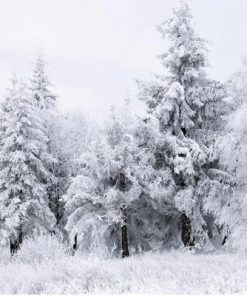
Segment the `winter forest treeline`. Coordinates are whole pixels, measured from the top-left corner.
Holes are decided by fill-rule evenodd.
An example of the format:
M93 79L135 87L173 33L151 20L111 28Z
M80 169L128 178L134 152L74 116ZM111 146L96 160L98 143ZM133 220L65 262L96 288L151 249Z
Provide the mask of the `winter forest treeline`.
M184 247L211 250L222 248L237 250L246 249L247 221L246 187L247 183L247 129L244 124L247 113L247 68L233 75L229 81L223 82L213 80L207 75L208 57L207 42L195 32L192 15L187 4L182 3L174 12L172 17L157 28L168 45L168 50L159 56L164 68L164 74L148 82L138 81L139 99L146 104L146 115L141 117L133 114L127 101L120 110L112 108L104 128L99 128L79 113L59 114L56 108L59 99L53 94L45 70L45 62L42 55L38 57L30 79L24 80L13 77L8 93L1 106L0 129L0 239L2 247L9 247L12 254L18 250L25 238L44 234L57 235L70 246L71 250L84 253L95 248L113 255L125 257L138 252Z

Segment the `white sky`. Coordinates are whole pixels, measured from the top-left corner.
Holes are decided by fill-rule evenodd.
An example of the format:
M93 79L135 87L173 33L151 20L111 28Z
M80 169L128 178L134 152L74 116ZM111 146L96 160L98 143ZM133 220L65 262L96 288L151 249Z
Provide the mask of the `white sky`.
M162 73L162 68L156 56L164 51L166 43L154 28L171 15L172 7L179 2L175 0L0 0L0 96L3 97L8 86L8 80L14 70L20 76L28 76L31 72L32 64L42 43L48 64L47 71L51 81L55 85L54 90L59 96L59 106L63 109L81 109L91 117L95 117L99 122L105 117L111 104L119 104L128 96L133 102L133 106L137 111L142 107L135 98L134 78L148 78L155 72ZM209 40L211 69L208 71L213 78L224 80L240 67L242 57L247 55L247 37L246 33L247 21L247 0L188 0L193 12L198 31Z

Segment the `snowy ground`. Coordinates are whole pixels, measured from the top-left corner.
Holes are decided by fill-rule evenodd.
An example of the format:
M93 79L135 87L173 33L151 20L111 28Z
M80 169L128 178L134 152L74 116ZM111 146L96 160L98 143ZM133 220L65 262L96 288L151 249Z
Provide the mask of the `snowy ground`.
M98 259L90 257L86 259L77 255L73 257L65 255L62 248L52 241L48 241L45 250L45 245L41 244L34 246L31 243L23 248L15 258L10 261L3 255L1 259L0 274L0 294L29 293L51 293L55 294L66 293L74 294L91 292L96 293L167 293L230 293L243 292L247 293L247 258L242 255L226 254L211 254L205 255L188 252L184 252L173 251L160 254L147 254L124 259Z

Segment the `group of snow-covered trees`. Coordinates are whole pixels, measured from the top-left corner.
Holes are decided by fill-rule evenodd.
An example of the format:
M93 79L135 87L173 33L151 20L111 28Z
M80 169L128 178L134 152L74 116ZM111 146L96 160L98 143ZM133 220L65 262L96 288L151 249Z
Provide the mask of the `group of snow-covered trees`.
M221 247L246 248L245 238L247 234L247 196L245 191L247 184L247 130L243 124L247 111L247 70L236 73L224 84L211 79L207 74L207 42L195 33L192 15L187 4L183 3L174 12L173 17L162 24L158 29L169 45L165 53L159 56L164 67L164 74L157 76L150 82L138 81L139 97L146 105L146 115L141 117L132 113L128 100L120 110L112 108L108 119L102 129L91 123L80 113L61 115L56 109L57 98L50 90L50 84L46 76L44 59L40 56L37 60L31 78L25 82L13 78L11 86L1 108L0 129L0 245L9 245L12 253L16 252L25 237L44 233L61 234L75 252L78 248L82 253L95 249L127 257L130 253L181 246L211 249Z
M2 246L10 244L11 253L16 252L25 237L50 232L62 231L62 227L64 219L64 204L61 199L67 189L70 177L76 174L76 168L72 163L86 146L82 146L92 138L92 134L84 117L79 114L69 114L61 117L56 110L56 97L50 90L50 83L45 72L45 62L41 54L35 64L32 77L26 81L18 80L14 75L7 95L2 104L0 122L0 241Z

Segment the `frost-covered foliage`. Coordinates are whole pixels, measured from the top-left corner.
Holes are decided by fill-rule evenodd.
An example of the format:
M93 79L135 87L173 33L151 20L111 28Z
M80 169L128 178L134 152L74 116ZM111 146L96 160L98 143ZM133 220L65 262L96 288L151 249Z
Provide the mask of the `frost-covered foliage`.
M103 246L106 232L108 236L115 230L108 227L114 228L114 225L124 223L125 218L123 213L140 194L141 190L140 184L137 182L135 174L136 153L138 152L134 143L134 139L131 131L132 125L131 116L128 116L128 110L123 110L121 114L112 111L111 118L106 127L90 149L82 154L80 159L81 165L81 173L75 177L67 193L64 198L66 202L65 210L68 217L66 228L69 231L72 241L77 234L79 244L84 244L83 248L88 248L93 241L96 241L98 236ZM90 245L85 247L85 242Z
M88 119L81 111L75 111L71 112L57 116L55 121L53 121L53 126L52 135L50 136L52 149L58 154L62 154L67 167L71 176L76 176L80 170L80 157L84 152L89 150L92 144L97 138L99 135L99 127Z
M247 102L247 59L245 58L243 62L243 64L241 70L233 74L231 77L225 84L228 96L228 100L230 104L231 109L236 111L239 107Z
M50 230L54 227L55 219L48 206L48 201L46 189L53 176L48 169L49 164L54 161L53 157L48 153L48 140L44 126L38 115L38 110L32 99L32 98L25 85L21 83L17 86L15 81L14 87L3 104L1 128L0 157L0 175L1 241L3 243L10 239L12 241L21 240L23 236Z
M92 142L96 137L98 129L80 112L73 112L66 115L57 114L56 116L52 115L52 125L50 125L49 132L50 143L49 144L50 150L54 156L58 159L58 163L52 168L57 180L50 189L50 194L53 198L51 199L50 206L55 214L57 219L57 223L60 230L64 231L64 226L67 220L67 216L64 210L64 203L62 196L66 193L71 182L71 177L75 177L80 171L80 157L83 152L88 151Z
M181 214L182 238L185 245L191 245L195 243L199 246L204 246L213 236L219 235L217 227L209 225L212 213L217 222L217 213L214 208L221 204L223 199L230 191L229 177L227 173L221 171L217 165L217 152L215 152L215 140L218 135L217 131L221 128L225 102L223 100L225 93L220 83L210 80L207 76L205 70L207 63L207 50L205 41L195 33L190 10L186 3L182 2L180 6L174 10L174 16L159 27L159 29L163 36L169 40L169 47L166 53L160 56L162 62L168 73L153 84L146 84L140 83L141 91L141 99L146 102L149 114L157 119L159 124L160 139L156 147L156 158L159 163L158 170L169 169L175 189L173 200L174 205Z
M246 192L247 184L247 174L246 170L247 162L247 132L246 125L244 124L247 114L247 104L243 102L228 118L228 124L225 129L226 134L218 145L221 152L220 156L221 165L223 166L231 173L235 180L235 185L233 189L233 196L227 200L227 205L218 210L221 212L221 220L227 227L227 234L229 237L228 242L228 246L238 250L247 250L247 246L245 238L246 236L247 218L246 220L247 206L246 202L247 200Z

